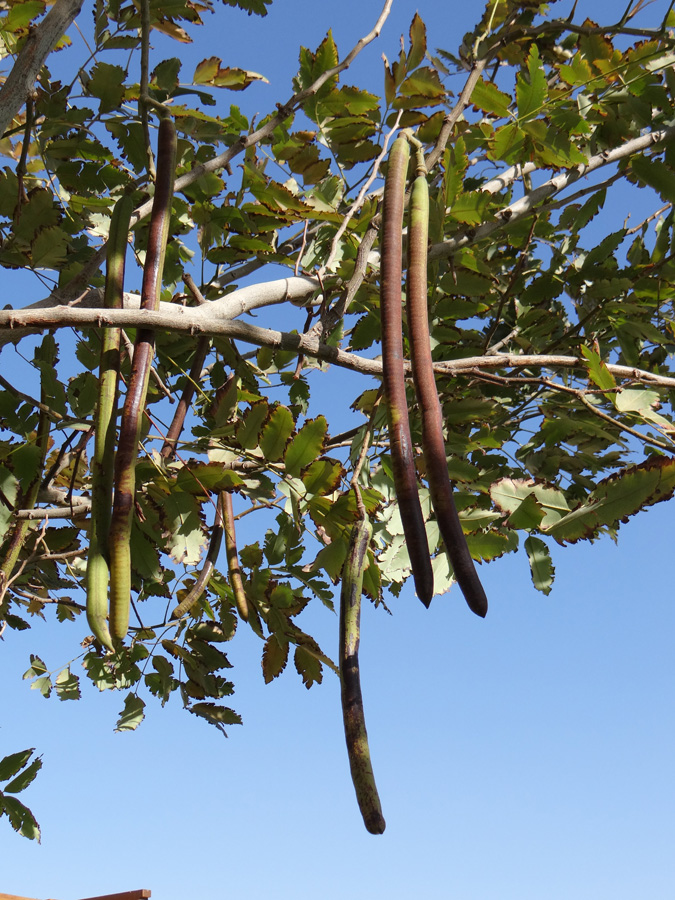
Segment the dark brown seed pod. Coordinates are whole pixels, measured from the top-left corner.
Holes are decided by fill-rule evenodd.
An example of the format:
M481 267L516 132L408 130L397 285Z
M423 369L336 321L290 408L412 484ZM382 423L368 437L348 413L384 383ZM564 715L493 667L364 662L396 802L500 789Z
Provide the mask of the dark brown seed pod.
M134 505L136 460L150 372L154 353L154 331L139 329L137 333L130 377L121 420L119 440L115 468L115 490L109 542L111 569L110 608L110 631L114 640L122 641L128 631L131 583L131 533ZM160 121L158 140L157 173L141 293L141 309L158 310L165 255L169 232L176 161L176 133L173 121L167 116Z
M340 602L340 651L339 656L343 720L351 774L360 810L367 830L373 834L382 834L386 826L374 777L366 728L360 679L359 660L361 597L367 552L372 534L372 525L366 516L357 522L352 530L348 552L343 569Z
M395 141L390 153L384 191L381 239L381 299L383 378L384 395L388 412L390 443L394 483L417 594L427 608L433 596L433 575L425 525L419 498L416 470L408 414L402 340L402 235L405 186L409 156L409 142L403 135Z
M430 343L427 302L427 256L429 201L428 186L425 174L418 174L413 185L409 210L407 285L406 303L414 382L422 421L422 444L430 493L440 532L452 564L456 580L471 610L482 618L486 615L488 606L487 598L475 568L458 515L449 476L443 431L442 411L435 382Z

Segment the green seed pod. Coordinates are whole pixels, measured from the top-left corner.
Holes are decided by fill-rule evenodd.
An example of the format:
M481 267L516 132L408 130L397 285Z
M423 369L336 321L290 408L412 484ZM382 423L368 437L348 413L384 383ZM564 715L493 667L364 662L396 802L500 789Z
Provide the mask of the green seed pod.
M109 582L108 543L111 515L116 435L116 422L120 356L120 328L110 328L103 331L99 379L99 394L95 420L95 446L91 469L91 524L86 576L87 601L86 606L87 620L95 636L103 646L111 650L113 646L108 626L108 586ZM130 196L124 195L115 206L111 221L107 249L106 276L104 301L106 309L123 309L123 293L126 252L133 204Z

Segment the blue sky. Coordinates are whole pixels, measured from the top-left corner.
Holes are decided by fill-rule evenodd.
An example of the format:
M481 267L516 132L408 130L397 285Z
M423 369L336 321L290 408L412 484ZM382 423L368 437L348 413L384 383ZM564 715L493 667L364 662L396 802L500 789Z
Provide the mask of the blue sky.
M182 710L174 698L165 709L149 703L146 720L136 733L115 734L112 729L124 697L98 693L87 684L80 703L47 702L20 679L32 651L58 666L76 656L87 629L85 621L9 635L0 646L0 755L34 745L45 759L44 769L25 797L44 829L42 846L21 839L0 821L0 891L31 897L67 900L144 887L160 900L240 898L290 900L381 897L435 900L635 900L673 900L675 885L673 862L675 787L672 768L675 611L668 562L672 546L672 501L655 507L621 528L618 546L608 540L553 550L557 578L549 598L533 591L523 551L480 569L492 606L484 622L470 614L456 589L424 610L409 587L390 604L394 616L366 605L362 630L362 677L371 748L388 831L380 838L365 833L354 798L344 744L337 679L329 675L308 693L292 670L267 687L262 682L258 639L241 633L228 649L237 690L232 703L245 720L227 739ZM271 82L234 97L246 110L264 113L289 95L300 43L315 48L331 25L343 55L370 28L381 8L379 0L330 4L276 0L264 21L219 8L198 37L199 49L170 46L187 67L210 55L266 75ZM418 4L398 1L379 41L365 50L347 81L381 91L381 52L393 58ZM420 1L431 47L454 49L483 6ZM338 620L323 608L314 612L307 628L334 654ZM580 10L598 18L618 17L615 3L580 1ZM660 19L668 4L657 1L642 21Z

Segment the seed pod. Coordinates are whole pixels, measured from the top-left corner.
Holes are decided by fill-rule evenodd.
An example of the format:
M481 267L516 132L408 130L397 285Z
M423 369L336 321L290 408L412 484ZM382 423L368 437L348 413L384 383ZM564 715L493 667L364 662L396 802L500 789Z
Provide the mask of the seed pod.
M390 444L394 484L417 593L421 601L428 607L433 595L433 575L425 525L419 498L416 470L408 414L403 357L401 280L402 276L402 235L404 196L410 145L403 135L395 141L390 153L383 198L381 249L381 299L383 378L384 395L388 412Z
M110 631L114 640L122 641L128 631L131 583L131 534L135 489L135 471L142 420L145 407L149 377L154 353L154 331L138 328L130 377L121 420L119 441L115 467L115 489L110 534L111 581L110 602ZM158 310L165 255L169 232L176 161L176 134L172 119L162 118L159 127L156 182L141 293L141 309Z
M373 834L382 834L386 826L374 777L365 722L359 670L359 658L361 598L366 556L372 533L372 527L369 518L365 517L355 524L352 530L348 552L343 569L340 602L340 651L339 655L343 720L351 773L358 803L366 829Z
M99 393L95 419L95 446L91 469L91 522L86 577L87 600L86 605L87 620L95 636L103 646L111 650L113 646L107 622L109 570L107 556L113 492L113 481L116 435L116 424L120 353L120 328L110 328L103 331L99 377ZM112 215L107 248L106 277L104 303L106 309L121 309L123 305L123 291L126 251L133 204L130 196L125 195L116 204Z
M453 567L456 580L470 608L475 614L484 617L487 612L487 599L473 562L461 525L455 504L448 469L443 430L442 411L436 387L431 354L427 302L427 258L429 199L427 179L424 174L418 174L413 185L409 210L408 257L406 303L414 382L422 423L422 444L431 499L442 537Z
M230 585L234 595L236 607L240 617L246 622L249 618L249 607L238 557L232 499L231 492L223 491L220 495L221 507Z

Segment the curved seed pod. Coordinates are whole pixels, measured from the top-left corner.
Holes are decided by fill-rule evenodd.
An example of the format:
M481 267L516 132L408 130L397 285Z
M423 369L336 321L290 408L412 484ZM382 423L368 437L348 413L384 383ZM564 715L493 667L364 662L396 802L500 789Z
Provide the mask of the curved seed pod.
M372 525L366 516L355 524L351 534L349 548L343 569L340 602L340 647L339 658L343 720L351 773L358 803L366 829L373 834L382 834L386 826L374 777L365 722L359 670L359 658L361 598L366 555L372 534Z
M50 421L46 411L48 399L45 389L43 379L41 387L41 398L42 407L39 414L35 443L39 450L39 458L34 476L27 486L21 490L17 504L17 508L31 509L35 507L44 475L44 469L49 447L50 427ZM0 557L0 604L2 604L12 576L27 538L34 525L29 519L19 519L11 532L10 536L1 549L2 553Z
M234 594L236 607L240 617L246 622L249 618L249 608L238 558L232 499L231 493L227 491L221 491L220 498L230 585Z
M384 190L381 250L381 294L383 385L388 414L390 442L394 483L417 594L427 608L433 596L433 574L423 515L420 505L405 386L402 337L402 301L401 296L403 208L406 177L409 154L409 143L403 135L394 142L390 155Z
M95 421L95 447L91 470L91 515L90 536L86 575L86 613L90 628L101 644L111 650L113 646L107 622L109 570L107 556L107 545L111 514L116 433L116 422L120 351L120 329L111 328L103 330L99 380L99 395ZM123 290L125 262L130 220L133 209L131 197L127 195L119 200L113 211L108 241L104 303L107 309L121 309L123 305Z
M411 348L413 377L422 420L422 443L431 498L441 534L451 561L456 579L469 607L475 614L485 617L488 605L486 595L476 571L460 522L449 477L443 430L442 411L436 387L431 354L427 305L427 257L429 198L427 181L424 174L418 174L413 185L409 210L407 288L407 315Z
M193 587L181 602L174 609L171 616L172 619L179 619L186 615L200 598L204 592L212 574L221 548L223 533L222 517L218 511L212 530L208 553L205 561Z
M135 488L135 471L142 420L154 350L154 332L138 328L130 377L121 420L119 441L115 467L115 489L109 542L111 570L110 603L110 631L114 640L122 641L128 631L131 583L131 556L130 547ZM158 310L165 255L169 232L176 160L176 134L172 119L162 118L159 128L157 162L157 174L141 293L141 309Z

